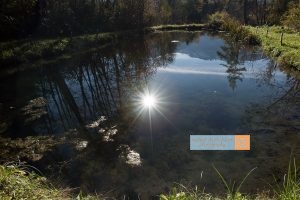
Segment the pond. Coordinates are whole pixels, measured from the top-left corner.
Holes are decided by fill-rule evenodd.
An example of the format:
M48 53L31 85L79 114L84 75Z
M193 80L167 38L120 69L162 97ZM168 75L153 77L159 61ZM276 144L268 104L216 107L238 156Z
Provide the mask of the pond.
M239 181L252 169L256 167L245 183L241 191L250 192L267 189L269 183L274 184L273 176L283 177L292 153L299 162L300 154L300 86L295 74L283 71L279 66L262 53L258 47L245 46L233 41L224 34L214 34L202 32L186 32L160 32L150 33L144 36L129 37L111 45L88 52L82 52L70 59L28 68L22 71L1 74L0 85L1 162L24 160L50 177L59 178L61 184L71 187L79 187L85 192L95 192L110 196L147 199L156 198L158 194L169 191L177 183L204 188L208 192L224 192L224 187L212 166L214 165L227 179ZM251 134L251 151L190 151L190 135L212 135L220 135Z

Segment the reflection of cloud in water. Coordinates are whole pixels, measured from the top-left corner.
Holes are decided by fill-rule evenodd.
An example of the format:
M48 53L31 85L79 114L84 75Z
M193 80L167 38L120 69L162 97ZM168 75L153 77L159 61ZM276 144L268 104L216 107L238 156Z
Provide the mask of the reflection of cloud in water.
M192 74L199 74L214 75L226 75L226 72L222 73L223 72L217 72L203 71L188 69L167 68L162 68L158 70L161 71L166 72L177 73Z
M184 53L182 54L187 54L193 57L207 60L211 60L218 59L218 56L217 51L224 45L224 41L220 38L210 36L205 34L200 37L192 42L188 44L184 43L180 43L177 48L177 52Z
M103 141L114 141L112 137L117 134L117 132L118 130L113 127L113 129L110 129L105 132L104 131L103 137Z
M101 116L96 120L94 121L89 124L86 125L86 128L92 128L90 129L97 128L98 128L101 123L105 121L106 121L106 117L105 116Z
M174 62L170 64L166 67L158 68L158 71L164 72L189 74L218 75L225 76L229 74L226 72L228 68L223 65L229 65L225 61L216 59L212 60L206 60L198 58L191 57L190 55L182 53L174 53L175 57ZM246 71L243 72L244 78L255 78L256 74L261 72L265 70L265 66L267 65L269 61L265 59L259 59L261 60L249 61L245 61L243 65L237 65L236 68L241 68L245 67ZM277 70L276 75L283 76L284 74L278 71Z
M121 145L119 148L121 151L119 158L123 161L128 165L132 167L136 167L141 166L142 163L141 158L139 153L131 149L130 146L126 145Z

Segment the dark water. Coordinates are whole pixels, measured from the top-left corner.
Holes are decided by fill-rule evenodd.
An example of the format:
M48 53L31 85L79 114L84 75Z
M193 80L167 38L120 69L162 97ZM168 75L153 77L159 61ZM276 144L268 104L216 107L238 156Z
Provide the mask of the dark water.
M126 196L133 199L139 196L145 199L167 191L176 183L204 186L206 191L222 191L223 187L212 166L213 163L226 178L239 181L251 168L258 167L245 183L244 191L251 192L268 188L266 182L273 183L272 175L282 177L292 153L298 161L300 150L300 106L299 81L294 74L282 71L257 48L244 46L232 41L226 36L204 33L166 32L151 34L141 37L118 41L116 46L109 46L95 51L82 53L69 60L32 68L16 73L2 73L0 81L1 133L3 140L1 149L6 149L1 155L3 161L12 160L19 156L45 173L55 177L60 177L62 183L71 187L81 187L82 191L104 193L108 196ZM189 151L189 138L191 134L201 135L216 134L251 134L251 151ZM157 103L150 111L141 105L141 97L146 91L155 96ZM21 150L40 155L35 159L31 159L11 146L6 148L7 141L23 143ZM34 138L39 138L39 143L31 143Z

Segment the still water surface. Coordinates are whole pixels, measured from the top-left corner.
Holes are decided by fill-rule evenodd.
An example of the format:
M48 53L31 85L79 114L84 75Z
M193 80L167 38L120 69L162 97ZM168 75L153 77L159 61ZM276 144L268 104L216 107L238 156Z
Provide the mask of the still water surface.
M230 40L227 36L196 32L164 32L151 34L141 37L118 41L116 46L109 46L95 51L82 53L72 59L11 74L2 74L0 78L2 138L9 138L13 141L27 138L46 138L54 135L50 141L46 140L47 145L36 146L30 153L43 151L34 159L26 159L26 161L54 177L60 177L65 185L72 187L81 187L83 191L105 193L109 196L121 196L125 194L133 199L139 196L146 199L167 191L176 183L204 186L206 191L222 191L223 187L212 167L213 163L228 179L239 180L252 168L258 167L247 181L244 190L250 192L267 188L266 182L273 183L272 175L282 176L292 151L296 159L300 159L300 109L299 80L292 74L283 71L257 48L243 46ZM228 135L239 134L251 134L251 151L189 151L189 139L191 134L201 135L216 134ZM141 97L146 91L155 96L156 103L155 108L148 109L141 105ZM12 148L1 154L2 160L14 160L16 150ZM24 146L31 150L31 142Z

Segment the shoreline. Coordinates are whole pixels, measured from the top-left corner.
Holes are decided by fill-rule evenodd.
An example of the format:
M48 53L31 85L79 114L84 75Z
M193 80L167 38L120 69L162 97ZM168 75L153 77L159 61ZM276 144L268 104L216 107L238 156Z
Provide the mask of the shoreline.
M172 25L168 24L149 27L143 29L101 33L81 35L72 37L66 37L31 39L25 39L2 43L0 43L0 48L1 52L0 57L1 70L5 70L14 71L27 65L37 65L41 63L51 63L78 55L78 51L89 51L103 48L109 45L117 45L117 40L121 39L128 36L145 34L158 31L204 31L218 31L209 29L207 24L176 24ZM280 28L277 26L273 27L269 27L269 32L267 37L265 34L267 27L262 27L256 28L252 26L246 26L245 29L249 30L260 41L260 45L268 56L280 64L285 65L300 71L300 41L300 34L296 32L289 32L285 29L283 44L281 47L279 42Z

